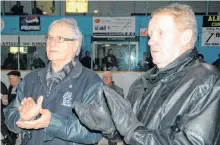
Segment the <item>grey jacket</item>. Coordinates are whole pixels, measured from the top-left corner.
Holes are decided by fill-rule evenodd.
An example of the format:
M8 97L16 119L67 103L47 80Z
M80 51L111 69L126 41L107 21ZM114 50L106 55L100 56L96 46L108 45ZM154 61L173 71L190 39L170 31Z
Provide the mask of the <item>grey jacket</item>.
M46 81L46 77L47 67L39 70L34 71L26 75L25 77L18 87L17 92L17 96L15 100L4 110L5 118L5 122L9 129L14 132L19 133L23 132L25 135L22 141L22 145L66 145L89 144L95 144L101 139L102 135L98 132L93 132L89 130L81 124L72 108L73 101L79 101L84 103L88 103L92 104L96 95L97 87L101 87L103 84L101 78L94 72L82 66L80 62L76 60L76 64L74 67L72 72L57 86L48 94L47 90ZM32 97L36 101L40 95L44 96L43 104L42 107L49 110L51 113L51 121L48 127L43 129L35 130L22 130L16 126L16 122L19 118L18 108L20 104L24 97ZM36 117L39 118L39 116Z
M135 131L130 134L131 138L128 144L135 145L220 145L220 73L214 66L204 63L202 63L196 59L197 54L196 50L189 50L179 57L166 67L158 71L156 67L148 71L137 79L131 86L128 98L132 105L133 110L137 116L138 120L144 124L144 127L138 127Z

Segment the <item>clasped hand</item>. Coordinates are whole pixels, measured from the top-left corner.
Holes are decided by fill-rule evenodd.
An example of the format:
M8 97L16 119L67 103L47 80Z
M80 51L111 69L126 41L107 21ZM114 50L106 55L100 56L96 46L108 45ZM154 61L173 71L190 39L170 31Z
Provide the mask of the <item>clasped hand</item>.
M43 96L40 96L37 101L37 104L31 97L27 98L24 98L21 103L21 105L18 110L20 115L20 119L16 123L18 127L26 129L36 129L48 127L49 123L50 123L51 115L50 111L46 109L42 109ZM33 120L35 119L37 115L38 115L41 114L40 118Z

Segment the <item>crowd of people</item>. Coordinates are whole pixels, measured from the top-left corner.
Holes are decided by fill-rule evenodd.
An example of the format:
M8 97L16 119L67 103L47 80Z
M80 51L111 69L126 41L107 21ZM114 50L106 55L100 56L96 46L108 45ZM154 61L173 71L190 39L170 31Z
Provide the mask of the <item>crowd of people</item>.
M19 71L13 71L8 73L8 77L10 82L10 86L7 93L7 87L1 83L1 98L3 106L2 111L4 121L3 123L8 130L16 135L22 133L22 145L70 145L97 144L103 136L107 138L110 145L115 145L120 141L125 144L134 145L171 145L175 144L182 145L220 145L220 139L219 123L220 101L220 72L219 68L220 58L212 65L205 63L203 54L199 54L194 45L197 39L197 23L195 15L191 7L187 5L174 3L163 8L158 9L153 12L148 27L150 54L146 52L140 62L139 65L145 72L132 83L127 96L124 96L123 89L114 83L112 73L110 72L118 69L117 59L114 55L112 49L108 49L108 54L104 57L103 62L106 66L103 74L102 79L90 68L93 64L89 52L86 52L86 56L79 61L78 57L81 50L82 40L82 35L75 19L71 18L62 18L51 23L48 29L48 34L46 38L46 51L49 63L39 69L33 70L22 79ZM7 136L12 133L3 133L7 142ZM16 95L12 97L13 92Z

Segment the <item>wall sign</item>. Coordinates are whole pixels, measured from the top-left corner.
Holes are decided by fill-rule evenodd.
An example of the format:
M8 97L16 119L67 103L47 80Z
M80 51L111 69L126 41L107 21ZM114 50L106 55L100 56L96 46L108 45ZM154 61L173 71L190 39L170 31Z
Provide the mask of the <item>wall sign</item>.
M135 37L135 17L94 17L93 20L93 37L105 38L108 37Z
M40 31L40 17L38 16L21 16L19 20L21 21L19 21L20 25L20 31Z
M220 46L220 16L203 16L202 38L202 46Z
M1 38L1 46L11 47L16 46L14 47L21 46L46 46L45 35L2 35ZM20 46L18 42L18 41L18 37L20 37Z

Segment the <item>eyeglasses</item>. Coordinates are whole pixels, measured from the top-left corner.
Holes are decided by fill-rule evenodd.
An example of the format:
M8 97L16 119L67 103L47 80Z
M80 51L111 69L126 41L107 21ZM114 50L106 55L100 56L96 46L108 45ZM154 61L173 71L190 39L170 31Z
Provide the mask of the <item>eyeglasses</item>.
M73 41L77 39L66 38L61 36L54 36L46 35L45 39L47 42L51 42L53 40L57 43L62 43L66 41Z
M111 79L113 77L109 76L104 76L103 79L109 79L110 78Z

